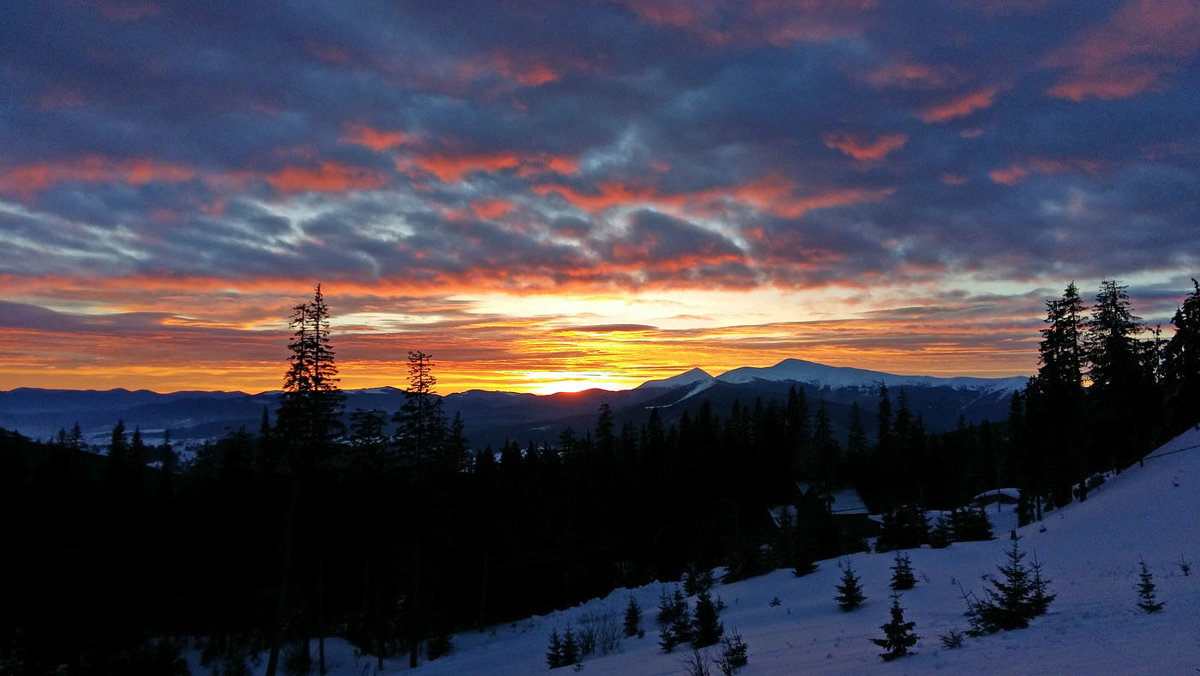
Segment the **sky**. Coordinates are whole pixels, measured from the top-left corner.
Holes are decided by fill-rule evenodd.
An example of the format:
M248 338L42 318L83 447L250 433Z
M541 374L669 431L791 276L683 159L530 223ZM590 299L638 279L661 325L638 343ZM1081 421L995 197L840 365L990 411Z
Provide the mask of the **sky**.
M1139 317L1164 328L1200 272L1200 8L1196 0L914 0L901 3L866 0L573 0L166 2L151 0L15 0L0 7L0 387L269 390L282 386L290 312L321 284L332 315L332 342L344 387L404 386L408 351L432 353L441 394L475 388L533 392L628 387L700 366L712 373L793 358L907 374L1005 376L1034 373L1045 304L1074 280L1089 301L1105 278L1125 283Z

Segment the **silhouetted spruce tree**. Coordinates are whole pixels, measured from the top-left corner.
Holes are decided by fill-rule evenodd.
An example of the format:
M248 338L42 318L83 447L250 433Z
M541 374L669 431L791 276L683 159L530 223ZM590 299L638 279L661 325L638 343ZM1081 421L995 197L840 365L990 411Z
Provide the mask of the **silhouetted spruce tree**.
M563 650L562 641L556 629L553 630L549 640L549 645L545 656L549 668L554 669L562 666L562 652Z
M1031 589L1026 605L1026 611L1031 618L1039 616L1045 613L1056 595L1048 593L1048 585L1050 580L1044 577L1042 573L1043 563L1037 558L1036 551L1029 566Z
M660 630L660 637L659 644L663 651L669 653L679 644L688 641L690 637L691 627L689 612L686 601L680 588L676 587L672 595L668 595L664 588L660 596L659 610L656 620Z
M110 481L123 481L130 465L129 444L123 420L118 420L111 433L108 451L108 469Z
M624 633L626 637L631 637L637 635L641 632L640 625L642 612L635 599L631 594L625 610L624 619Z
M1046 301L1047 314L1039 345L1039 370L1025 390L1026 407L1021 438L1026 445L1022 470L1024 487L1031 493L1034 518L1040 519L1044 500L1053 496L1055 503L1062 504L1071 500L1070 483L1084 471L1085 461L1087 410L1083 385L1084 371L1087 363L1085 306L1073 281L1066 288L1061 298Z
M876 543L876 551L880 552L915 548L929 541L929 531L928 518L924 509L916 504L906 504L884 513L880 535Z
M843 571L840 584L836 588L838 592L835 598L841 610L846 612L854 610L862 604L866 599L861 586L860 579L854 571L852 563L848 561L843 564L839 564Z
M785 417L788 440L791 450L792 477L807 476L812 463L811 442L811 434L809 428L809 415L806 397L804 389L793 386L789 388L785 411Z
M731 676L739 669L748 664L748 647L740 633L735 629L731 633L722 636L722 655L714 660L724 676Z
M569 625L566 630L562 643L562 648L560 656L560 666L568 666L578 664L581 660L579 647L572 629Z
M821 400L818 407L814 422L812 442L813 471L812 478L821 491L827 491L840 475L841 469L841 448L833 433L832 421L825 401Z
M292 450L291 466L313 466L328 459L315 457L318 453L328 450L329 443L343 431L340 419L344 397L338 385L337 368L330 340L330 314L320 285L318 283L312 301L294 306L290 324L294 334L288 346L290 353L276 427Z
M1126 287L1113 280L1103 280L1086 327L1086 348L1089 367L1087 373L1092 385L1088 389L1088 397L1092 402L1093 422L1096 432L1089 471L1120 466L1136 457L1146 445L1146 440L1140 438L1156 411L1152 411L1153 376L1144 363L1143 350L1136 336L1144 329L1139 317L1133 314Z
M951 520L943 514L939 514L934 523L929 536L929 544L934 548L944 548L949 546L954 540L954 532L951 524Z
M301 538L306 536L314 524L298 522L301 496L310 501L318 496L311 495L310 487L315 485L320 469L329 465L333 440L343 432L340 420L344 398L338 384L337 368L330 342L330 315L319 283L312 301L294 306L290 322L293 337L288 346L290 352L276 428L286 453L282 470L289 482L288 499L281 540L282 548L274 625L269 637L270 648L266 676L275 676L279 663L279 655L284 639L284 627L303 615L292 598L295 550ZM319 517L321 509L310 510ZM316 587L321 587L319 575Z
M691 628L691 642L694 648L701 648L717 644L723 632L723 627L719 620L719 612L709 593L705 590L700 592L697 597L695 610Z
M909 556L905 553L897 553L894 558L894 565L891 567L892 573L890 585L893 590L905 590L913 588L916 583L916 579L913 573Z
M885 661L890 661L909 654L909 649L915 645L919 637L912 632L916 622L904 620L903 608L899 604L899 594L893 593L890 611L891 620L879 627L884 631L885 639L871 639L874 644L887 650L879 656Z
M895 484L898 474L899 462L897 444L894 437L892 423L892 408L888 388L881 384L879 391L876 419L876 441L872 460L868 465L869 469L867 486L877 502L886 510L894 508L899 502L899 493Z
M346 453L348 466L343 469L352 480L365 481L386 476L391 470L387 449L388 437L384 430L386 415L384 411L357 409L349 415L350 424L349 447Z
M815 543L809 529L792 517L792 506L785 506L780 516L776 536L775 550L779 566L792 568L794 574L798 577L810 574L816 570L815 557Z
M433 373L434 364L432 355L419 351L409 351L408 356L408 386L405 391L405 402L394 417L394 422L398 423L397 437L403 457L423 476L431 471L448 469L457 466L457 459L442 458L442 443L446 434L446 425L441 398L436 395L435 388L437 380Z
M1180 430L1200 422L1200 284L1193 278L1194 291L1183 301L1172 318L1172 323L1176 328L1175 332L1164 348L1163 383L1168 399L1170 422L1173 430Z
M971 625L971 635L978 635L1027 627L1030 619L1044 613L1054 598L1046 589L1048 582L1042 575L1040 561L1031 568L1022 563L1026 555L1015 540L1006 552L1006 562L998 567L1003 579L991 578L992 589L987 589L985 600L977 600L963 594L968 604L967 615Z
M1140 571L1138 575L1139 581L1137 586L1139 598L1138 607L1148 613L1158 612L1164 606L1164 602L1158 601L1156 597L1156 586L1153 580L1153 577L1144 559L1139 561Z
M851 406L846 445L846 454L847 476L854 477L861 477L868 461L870 449L860 407L856 399Z
M957 542L982 541L993 539L990 522L983 508L977 504L966 507L953 510L951 514L950 522L953 533L953 540Z

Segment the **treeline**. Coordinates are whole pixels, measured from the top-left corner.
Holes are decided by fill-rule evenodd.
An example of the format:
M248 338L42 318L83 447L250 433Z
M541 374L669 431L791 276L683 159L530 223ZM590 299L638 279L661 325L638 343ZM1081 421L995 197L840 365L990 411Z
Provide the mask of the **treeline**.
M1184 299L1171 320L1176 329L1170 339L1163 339L1160 327L1149 328L1135 315L1125 287L1112 279L1103 281L1089 309L1072 282L1060 298L1047 301L1046 326L1041 330L1038 373L1013 404L1010 420L1012 463L1019 471L1020 485L1033 500L1026 518L1039 517L1044 505L1063 505L1075 498L1084 499L1096 473L1125 468L1164 441L1200 421L1200 285L1193 279L1193 292Z
M322 636L341 635L372 656L408 654L411 665L453 649L450 634L575 604L620 586L675 579L722 564L732 579L786 566L808 573L812 562L863 547L862 535L830 510L830 495L854 486L874 511L888 513L887 547L901 547L935 539L918 508L954 509L984 490L1003 486L1023 489L1027 516L1080 495L1092 473L1133 463L1165 436L1200 420L1200 287L1181 304L1171 340L1149 337L1132 314L1122 286L1106 281L1089 315L1072 284L1062 298L1049 301L1038 375L1013 401L1010 419L930 435L908 407L905 392L880 388L877 409L866 415L854 406L848 430L836 431L825 403L794 387L785 399L739 403L720 413L703 403L669 426L653 410L644 424L621 423L602 405L592 430L564 430L554 444L471 449L460 419L447 420L435 391L434 362L424 352L411 352L405 403L398 411L344 411L323 295L295 307L282 407L265 413L258 431L240 430L204 447L183 467L168 444L149 447L118 423L105 457L84 453L74 432L44 445L7 432L0 434L0 492L7 536L0 546L11 565L0 606L0 667L10 673L178 673L178 640L203 636L205 655L225 673L236 673L251 653L267 652L269 673L322 668ZM307 662L314 641L318 664Z

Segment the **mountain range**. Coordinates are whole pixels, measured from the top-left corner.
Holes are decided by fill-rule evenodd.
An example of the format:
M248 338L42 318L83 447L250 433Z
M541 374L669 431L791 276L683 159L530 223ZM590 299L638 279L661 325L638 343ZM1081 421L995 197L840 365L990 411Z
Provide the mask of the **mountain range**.
M593 427L601 404L608 404L618 425L628 422L639 425L656 409L666 425L707 403L717 415L725 415L736 401L746 405L785 398L793 386L804 391L812 411L823 399L837 430L845 431L855 402L866 421L876 409L881 385L886 385L894 404L902 392L909 408L931 432L952 429L961 419L969 423L1006 419L1011 394L1025 387L1027 377L987 378L909 376L821 364L790 358L770 367L742 367L714 377L698 367L667 379L649 381L634 389L615 391L597 389L547 395L472 390L443 397L447 415L461 414L473 447L497 446L509 440L523 444L551 442L568 426L580 433ZM280 391L262 393L186 391L163 394L142 390L60 390L21 388L0 392L0 426L42 440L78 423L89 443L103 445L118 419L130 430L140 428L148 443L157 441L169 430L172 441L186 445L213 439L240 428L258 430L265 410L272 417L279 404ZM404 390L388 387L346 391L346 412L362 409L395 412L404 401Z

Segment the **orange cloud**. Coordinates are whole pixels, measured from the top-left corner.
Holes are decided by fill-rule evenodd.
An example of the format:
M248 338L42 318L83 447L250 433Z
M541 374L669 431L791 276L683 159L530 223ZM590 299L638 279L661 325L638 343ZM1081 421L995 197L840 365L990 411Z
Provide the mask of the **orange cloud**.
M366 190L377 188L385 184L387 180L383 174L369 169L350 166L334 162L320 162L317 167L286 167L265 177L273 187L283 192L322 191Z
M488 75L498 75L527 87L536 87L561 79L562 73L543 62L530 59L533 57L519 56L501 51L497 51L469 61L458 62L455 67L458 77L463 80L471 80Z
M784 218L798 218L811 211L853 204L879 201L895 192L894 188L871 189L849 188L833 188L802 196L793 196L794 188L789 186L787 190L782 190L783 185L776 180L769 178L749 185L744 189L734 189L733 194L765 211Z
M1100 161L1076 158L1072 159L1050 158L1034 158L1030 160L1030 167L1039 174L1055 174L1084 172L1093 174L1098 172L1105 166Z
M365 125L356 124L348 126L346 132L339 140L343 142L362 146L380 152L403 145L413 138L401 131L387 131L378 129Z
M1022 181L1029 175L1029 171L1025 168L1019 165L1012 165L1005 168L991 170L988 175L993 182L1006 185L1013 185Z
M455 156L430 156L420 157L415 160L416 165L435 175L444 183L459 182L468 172L480 170L490 172L518 167L521 161L515 154L509 153L496 153L498 154Z
M1007 185L1012 185L1020 182L1026 178L1031 172L1044 175L1050 175L1070 173L1085 173L1094 174L1100 172L1105 165L1100 161L1078 158L1031 158L1024 164L1014 164L1007 167L993 170L989 172L989 176L994 182Z
M65 181L96 183L119 181L134 185L140 185L156 181L175 183L188 181L197 175L193 169L152 159L141 159L114 161L95 156L90 156L74 161L50 163L45 162L0 170L0 192L9 192L28 198L53 184Z
M1090 99L1119 99L1165 88L1167 76L1187 66L1187 60L1200 51L1200 4L1193 0L1131 0L1118 8L1107 21L1085 32L1073 43L1050 54L1043 62L1046 67L1067 69L1067 74L1047 92L1052 96L1079 101Z
M532 168L542 163L552 171L562 174L570 174L575 172L578 167L578 159L574 157L564 156L550 156L547 158L540 158L538 162L526 167ZM527 174L522 176L528 178Z
M542 195L557 193L573 205L587 212L594 213L615 206L654 202L658 194L651 188L631 188L619 182L606 182L598 185L595 193L577 190L569 186L557 185L535 185L531 189L535 194Z
M830 189L813 194L797 196L795 184L776 174L769 174L748 183L684 193L662 193L649 186L630 186L617 182L606 182L598 185L595 192L586 192L562 185L536 185L531 189L535 194L544 195L556 192L573 205L590 213L595 213L617 206L630 206L640 204L654 204L666 206L691 214L710 215L721 208L722 203L730 201L750 206L758 210L786 218L798 218L809 211L855 203L878 201L894 192L894 188L874 189Z
M723 4L712 0L623 0L622 4L647 23L681 30L695 40L710 47L747 46L767 44L778 47L785 47L802 42L819 42L859 35L869 17L867 12L878 4L874 0L753 0L738 7L737 12L729 12Z
M927 123L942 122L966 116L978 110L987 108L993 105L994 98L998 91L998 86L989 86L946 102L930 106L920 111L918 117Z
M822 142L831 149L836 149L857 160L864 161L876 161L881 160L894 151L902 147L907 143L908 135L903 133L884 135L873 138L846 132L826 132L821 135Z
M414 158L412 163L436 176L444 183L461 182L466 174L475 171L494 172L506 169L517 169L520 176L526 178L548 171L563 173L573 173L577 167L578 161L571 157L539 155L523 156L510 152L490 153L492 154L436 155L427 155Z

